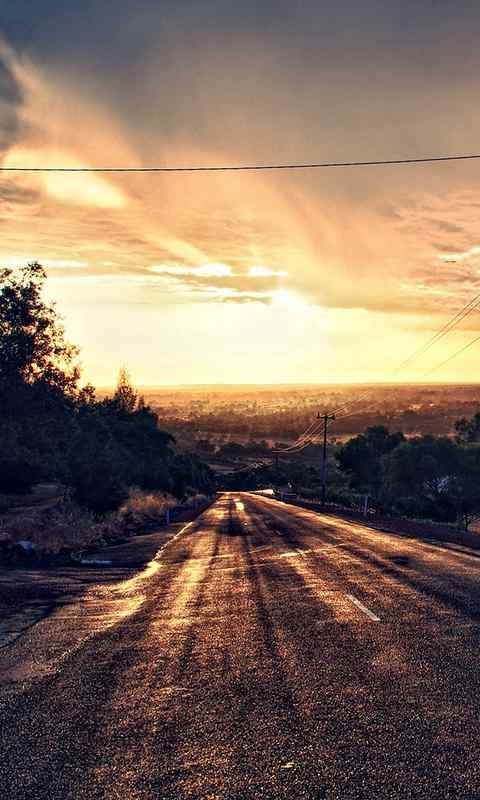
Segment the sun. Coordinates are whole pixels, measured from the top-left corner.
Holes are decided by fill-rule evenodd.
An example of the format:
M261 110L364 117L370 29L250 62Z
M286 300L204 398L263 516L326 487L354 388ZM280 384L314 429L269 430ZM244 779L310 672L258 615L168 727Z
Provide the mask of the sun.
M272 292L272 298L271 302L274 307L285 308L305 308L308 304L305 298L304 298L295 292L285 289L279 289Z

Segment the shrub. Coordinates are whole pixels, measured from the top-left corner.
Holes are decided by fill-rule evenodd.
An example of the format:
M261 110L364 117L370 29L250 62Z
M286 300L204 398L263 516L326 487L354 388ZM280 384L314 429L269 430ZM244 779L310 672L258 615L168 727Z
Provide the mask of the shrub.
M163 521L167 510L174 507L177 502L171 495L160 492L146 492L136 488L130 490L128 500L122 505L118 514L118 518L120 523L122 522L127 529L139 529L149 523Z

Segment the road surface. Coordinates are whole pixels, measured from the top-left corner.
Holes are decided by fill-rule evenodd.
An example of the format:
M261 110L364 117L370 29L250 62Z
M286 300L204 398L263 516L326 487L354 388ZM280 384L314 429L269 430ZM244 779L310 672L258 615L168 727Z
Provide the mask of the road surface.
M73 598L0 652L0 784L3 798L29 800L181 798L313 798L403 798L480 798L480 761L478 757L480 694L480 557L429 543L403 538L243 492L222 495L207 512L180 532L140 574L114 587L91 588L81 601Z

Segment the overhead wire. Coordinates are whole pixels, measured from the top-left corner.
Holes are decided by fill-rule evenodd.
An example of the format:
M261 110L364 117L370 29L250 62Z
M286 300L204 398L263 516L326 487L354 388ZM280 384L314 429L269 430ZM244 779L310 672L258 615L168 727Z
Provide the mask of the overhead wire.
M282 170L304 170L309 169L415 165L444 162L480 160L480 154L458 154L410 158L384 159L357 161L349 161L263 164L215 165L131 167L72 167L68 166L48 167L0 166L0 172L15 173L142 173L179 173L253 171ZM461 322L467 316L480 306L480 295L477 295L423 346L398 366L395 374L422 355ZM311 424L292 446L279 452L299 451L310 444L313 436L317 433ZM478 337L425 374L427 374L443 366L480 339ZM360 402L369 393L365 393L358 398L344 404L337 409L333 413L347 409L354 403ZM354 411L341 417L351 416Z
M323 429L320 429L323 424L323 420L319 422L317 419L316 427L309 431L308 430L298 437L293 444L288 447L280 449L274 452L283 453L289 453L298 451L309 445L312 441L314 437L321 433Z
M256 171L279 170L298 170L332 168L366 167L379 166L402 166L446 162L480 160L480 154L457 154L455 155L447 155L406 158L348 161L289 163L220 165L154 166L141 167L131 166L112 166L90 167L56 166L52 167L42 166L35 167L27 166L0 166L0 172L87 173L171 173L194 172Z
M436 332L432 337L399 365L392 374L396 374L419 358L451 331L458 327L461 322L472 313L480 309L480 293L474 297ZM313 442L313 435L324 432L322 430L315 431L315 422L296 440L290 447L277 452L293 453L299 452ZM331 413L335 415L337 420L345 419L359 413L359 409L351 410L351 406L360 402L369 396L370 392L366 391L359 396L335 408ZM480 336L475 338L444 360L423 374L421 378L426 377L452 360L480 340ZM341 414L342 410L348 413Z
M451 319L429 340L416 351L408 358L400 364L395 373L401 371L404 367L408 366L419 357L429 350L435 344L446 335L468 316L480 307L480 292Z
M480 336L477 336L472 340L468 343L460 348L448 357L443 361L433 367L421 376L423 378L438 370L439 369L465 351L475 344L480 340Z
M480 335L469 342L457 350L445 359L428 370L420 376L422 379L427 377L431 374L447 364L448 363L453 360L475 344L480 341ZM358 409L355 410L336 418L339 419L345 419L349 417L353 416L358 413Z
M451 331L457 328L459 324L465 320L471 313L480 309L480 293L475 296L446 323L426 342L399 365L391 374L396 375L408 366L410 366L419 358ZM363 399L369 396L370 392L365 392L358 397L345 403L333 411L339 420L348 416L352 416L356 411L338 417L338 413L348 409L355 403L359 403ZM425 373L424 377L442 366L454 357L454 354L445 361ZM463 352L461 348L457 353Z

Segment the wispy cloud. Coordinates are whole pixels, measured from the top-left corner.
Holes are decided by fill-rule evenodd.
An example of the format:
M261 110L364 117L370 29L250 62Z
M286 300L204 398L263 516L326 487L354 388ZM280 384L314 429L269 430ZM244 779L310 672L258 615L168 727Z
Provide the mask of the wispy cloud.
M187 292L210 302L214 301L229 302L270 302L279 284L279 279L286 277L287 273L281 270L276 270L256 265L244 270L235 269L230 265L218 263L197 266L161 265L148 266L147 271L158 276L178 292Z
M391 328L434 326L478 290L480 263L480 169L473 161L466 165L440 165L419 169L337 170L309 172L152 175L92 175L16 174L0 177L0 262L8 266L37 258L48 267L55 289L71 310L87 303L151 309L196 306L190 324L200 319L215 332L220 320L237 313L272 314L264 331L278 342L292 320L300 326L308 316L300 304L292 314L291 298L298 294L318 314L341 320L339 340L345 363L351 362L352 334L359 318L388 315ZM318 4L308 4L312 31L290 3L285 12L299 39L286 34L277 18L255 4L227 4L229 12L215 8L213 28L189 5L199 24L184 31L184 5L172 4L161 14L153 3L136 17L135 31L121 32L108 49L95 45L77 15L79 45L61 36L53 49L42 17L37 22L34 47L0 49L0 157L6 166L210 164L381 157L470 150L478 139L476 118L471 115L478 93L476 77L467 75L451 41L421 49L407 46L408 56L392 53L391 40L377 18L378 5L367 1L360 23L371 53L349 40L340 60L323 28L336 25L333 19L319 21ZM423 58L443 76L437 94L419 65ZM227 18L233 13L246 20L226 42ZM266 31L255 30L258 13L277 22ZM119 330L125 319L112 314L111 330ZM317 329L312 321L308 341L315 341ZM99 31L106 18L98 3ZM285 306L278 302L278 291L287 292ZM470 126L457 124L469 112ZM382 70L393 60L399 69Z

